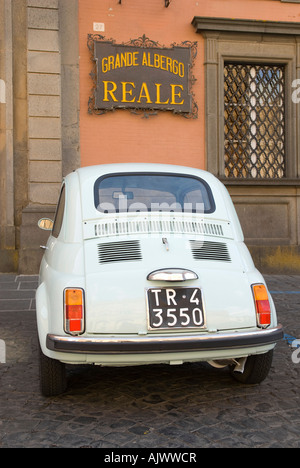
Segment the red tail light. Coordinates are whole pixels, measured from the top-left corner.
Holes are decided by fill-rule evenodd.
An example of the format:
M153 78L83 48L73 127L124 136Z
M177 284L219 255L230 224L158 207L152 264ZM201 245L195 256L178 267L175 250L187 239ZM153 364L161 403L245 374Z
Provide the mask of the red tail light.
M84 331L84 293L82 289L78 288L67 288L64 292L64 326L65 332L74 335L82 334Z
M271 323L271 309L266 288L263 284L252 285L252 288L255 302L256 310L257 321L257 325L262 328L267 328Z

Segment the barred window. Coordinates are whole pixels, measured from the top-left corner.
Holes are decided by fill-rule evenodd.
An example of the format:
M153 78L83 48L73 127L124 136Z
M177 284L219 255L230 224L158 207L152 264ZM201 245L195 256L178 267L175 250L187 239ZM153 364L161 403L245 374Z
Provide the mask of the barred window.
M225 128L225 174L226 178L260 179L285 177L286 164L285 157L285 67L280 65L250 64L224 63L224 106Z

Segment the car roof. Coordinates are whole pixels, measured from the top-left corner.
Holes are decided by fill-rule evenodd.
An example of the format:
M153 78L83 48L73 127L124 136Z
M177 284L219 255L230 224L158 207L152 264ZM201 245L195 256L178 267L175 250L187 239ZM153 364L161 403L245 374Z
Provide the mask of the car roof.
M185 166L164 164L146 163L117 163L113 164L97 165L92 166L82 167L76 170L82 183L83 182L88 179L95 179L95 180L104 175L117 173L138 172L149 172L168 173L192 175L200 177L208 181L212 181L213 175L203 170Z

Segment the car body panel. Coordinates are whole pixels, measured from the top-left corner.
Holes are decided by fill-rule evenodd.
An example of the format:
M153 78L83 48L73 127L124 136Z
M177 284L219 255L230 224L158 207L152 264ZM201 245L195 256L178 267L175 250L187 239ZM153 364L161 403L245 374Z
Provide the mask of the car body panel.
M220 330L256 326L255 314L251 291L246 274L242 272L242 267L234 245L231 245L231 255L237 257L234 264L229 265L224 262L216 261L198 261L193 259L188 237L184 238L169 237L169 252L164 248L161 238L143 238L140 243L143 256L142 260L136 261L113 262L105 264L99 264L97 257L98 240L85 242L86 277L87 331L93 333L136 333L147 330L147 320L145 290L149 288L168 287L167 282L155 282L147 281L147 276L151 271L166 268L186 267L197 273L199 279L185 282L184 286L181 282L171 284L173 288L184 287L200 287L203 292L203 301L207 311L206 318L208 328Z
M264 353L273 348L280 332L274 342L269 340L235 346L207 347L165 350L163 346L151 353L147 347L136 353L122 350L123 341L143 340L151 345L151 337L167 342L172 339L188 341L193 337L215 341L215 335L250 332L263 337L269 334L257 327L255 306L251 288L251 284L265 284L263 277L256 269L244 241L242 230L230 197L225 187L213 175L201 170L176 166L149 164L116 164L78 169L64 179L65 200L63 220L57 237L50 235L40 269L40 278L37 293L37 319L40 343L43 353L51 358L72 363L93 363L103 365L127 365L166 362L181 362L243 357L252 354ZM209 214L152 212L148 213L101 213L96 209L94 201L94 185L97 179L108 174L137 173L146 173L191 175L203 179L211 188L215 204L215 211ZM156 288L173 290L186 287L200 289L202 294L204 321L201 326L160 329L149 326L147 291ZM85 300L85 328L76 343L92 342L96 340L100 347L96 354L83 346L83 351L60 347L59 343L69 341L71 345L77 338L64 332L64 292L65 288L83 288ZM149 281L148 276L151 272L165 269L186 269L195 273L197 279L182 281ZM122 346L112 353L101 353L101 340L116 340ZM269 330L278 328L275 306L269 293L269 299L272 312ZM171 303L170 318L174 312Z

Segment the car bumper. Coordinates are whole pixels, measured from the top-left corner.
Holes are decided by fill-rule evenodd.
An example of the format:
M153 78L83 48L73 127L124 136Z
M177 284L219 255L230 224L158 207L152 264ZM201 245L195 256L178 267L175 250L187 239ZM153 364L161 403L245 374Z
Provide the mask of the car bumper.
M137 354L172 353L197 351L224 350L228 349L256 347L274 344L283 338L283 328L281 324L276 327L268 329L258 329L253 331L233 332L201 333L190 335L173 335L155 336L151 335L132 337L105 337L61 336L50 334L47 335L46 344L47 348L52 351L67 353L116 355L117 354Z

